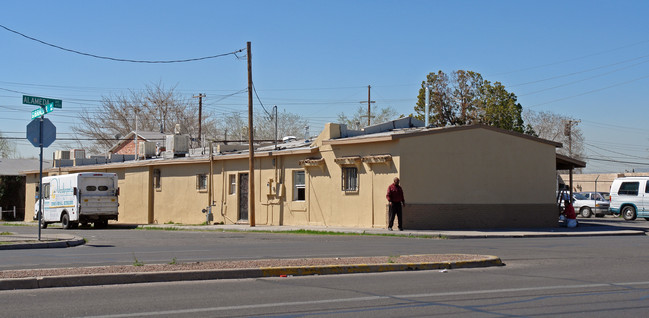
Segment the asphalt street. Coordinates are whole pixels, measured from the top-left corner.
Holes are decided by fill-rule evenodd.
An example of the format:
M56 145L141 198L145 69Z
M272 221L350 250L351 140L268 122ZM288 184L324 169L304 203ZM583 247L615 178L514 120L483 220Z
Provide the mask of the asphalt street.
M73 232L89 240L85 246L60 249L0 251L0 269L33 267L60 267L107 264L132 264L134 256L146 263L165 263L176 257L178 261L260 258L277 258L457 253L498 255L507 266L442 271L401 272L295 277L120 285L114 286L55 288L32 290L0 291L0 299L13 305L4 308L0 317L30 316L35 317L138 317L142 316L207 317L257 316L272 317L429 317L440 316L472 317L515 316L634 317L644 316L649 304L649 238L643 235L625 236L460 239L456 240L373 236L332 236L262 233L151 231L124 229L95 230L85 229ZM623 225L638 228L649 227L649 222L639 220ZM0 231L29 231L36 229L27 227L0 227ZM621 222L609 218L597 222ZM46 229L55 233L62 230Z

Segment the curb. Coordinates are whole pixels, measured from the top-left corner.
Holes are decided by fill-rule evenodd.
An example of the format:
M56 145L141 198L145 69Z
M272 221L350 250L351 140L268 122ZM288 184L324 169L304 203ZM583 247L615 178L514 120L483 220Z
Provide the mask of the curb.
M77 246L85 244L85 239L75 236L67 236L70 238L44 238L53 241L40 241L10 244L0 244L0 250L27 249L55 248L64 248Z
M73 287L107 285L145 283L205 280L255 278L318 275L324 275L404 271L471 268L498 266L504 266L500 258L495 256L484 256L483 259L468 261L422 263L404 264L389 263L372 265L361 264L349 265L305 266L274 267L243 269L235 269L153 272L105 274L62 276L40 277L5 279L0 279L0 290L32 289L60 287Z

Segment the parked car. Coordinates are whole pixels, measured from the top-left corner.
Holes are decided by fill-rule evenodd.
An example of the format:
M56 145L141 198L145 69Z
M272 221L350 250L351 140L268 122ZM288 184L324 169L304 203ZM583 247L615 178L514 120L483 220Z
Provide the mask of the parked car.
M612 183L610 191L611 196L610 209L613 214L620 213L625 220L634 220L638 217L642 217L649 221L649 177L625 177L621 178L616 178Z
M573 193L573 204L575 211L578 211L579 215L585 218L589 218L594 215L598 217L602 217L607 214L609 214L609 201L603 198L606 197L598 192L587 192L585 193Z
M610 196L609 192L578 192L582 194L586 197L586 198L601 201L609 201L610 203Z

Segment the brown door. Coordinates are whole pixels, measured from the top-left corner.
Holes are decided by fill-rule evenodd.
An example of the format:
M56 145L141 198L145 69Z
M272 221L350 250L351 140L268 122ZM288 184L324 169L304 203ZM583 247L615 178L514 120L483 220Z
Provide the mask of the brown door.
M239 175L239 219L244 221L248 220L248 173L244 173Z

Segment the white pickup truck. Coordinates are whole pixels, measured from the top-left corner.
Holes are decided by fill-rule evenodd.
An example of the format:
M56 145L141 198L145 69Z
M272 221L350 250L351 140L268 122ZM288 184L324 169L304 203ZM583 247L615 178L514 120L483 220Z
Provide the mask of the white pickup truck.
M63 229L75 228L80 224L84 225L93 222L95 228L105 228L110 220L118 220L118 198L119 192L117 175L113 173L84 172L72 174L47 177L42 178L43 190L41 200L35 204L35 211L34 220L38 220L39 202L42 202L43 219L41 224L42 228L46 228L48 224L61 222ZM37 188L37 197L39 192Z

